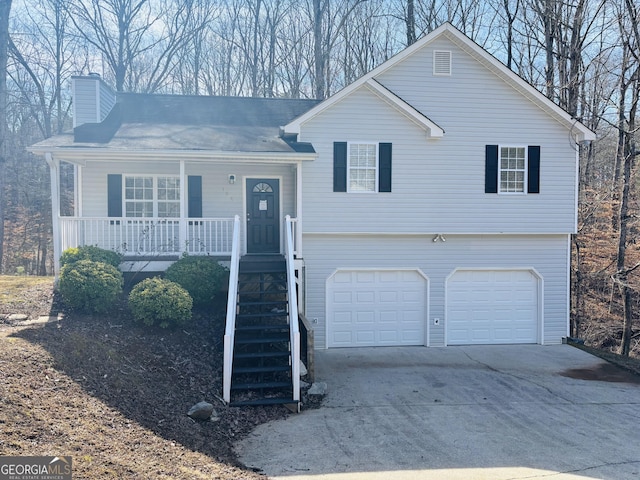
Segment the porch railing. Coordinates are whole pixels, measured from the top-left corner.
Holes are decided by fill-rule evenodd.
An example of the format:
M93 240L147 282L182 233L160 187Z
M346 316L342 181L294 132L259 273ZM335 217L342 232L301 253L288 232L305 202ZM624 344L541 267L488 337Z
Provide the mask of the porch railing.
M291 359L293 390L293 400L299 403L300 399L300 335L298 319L297 287L295 278L294 257L294 222L287 214L285 222L285 256L287 268L288 309L289 313L290 340L291 348Z
M61 250L84 245L95 245L104 249L117 251L125 255L139 256L152 255L176 255L186 252L190 254L231 255L233 244L234 218L137 218L125 217L121 218L111 217L107 218L89 217L60 217Z
M239 270L240 250L240 221L239 216L235 216L233 226L232 249L231 256L228 293L224 342L223 365L223 400L229 404L231 395L231 383L233 364L233 351L234 343L237 302Z

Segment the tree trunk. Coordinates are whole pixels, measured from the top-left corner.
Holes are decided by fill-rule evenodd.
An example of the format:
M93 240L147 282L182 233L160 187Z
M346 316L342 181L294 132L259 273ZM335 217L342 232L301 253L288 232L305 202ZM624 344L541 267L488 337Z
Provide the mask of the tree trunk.
M416 41L415 18L414 0L407 0L406 30L407 40L407 46L412 45Z
M314 48L315 85L314 92L316 99L324 99L326 90L325 83L325 66L326 58L323 46L324 41L322 32L322 28L325 5L325 0L313 0L313 26Z
M7 159L8 147L7 143L8 137L7 119L5 113L7 110L7 84L6 80L7 74L8 45L9 41L9 17L12 0L2 0L0 3L0 112L4 112L0 116L0 273L3 273L4 241L5 199L4 194L5 165Z
M640 84L638 77L640 73L640 66L633 75L634 80L631 84L632 90L632 101L629 111L628 130L624 136L624 167L623 188L620 211L620 228L617 267L618 273L622 272L621 277L624 310L623 329L619 354L629 357L633 322L632 300L631 289L628 285L625 264L626 244L630 220L629 207L631 185L633 181L633 170L636 153L634 140L635 128L635 120L639 98L638 88Z

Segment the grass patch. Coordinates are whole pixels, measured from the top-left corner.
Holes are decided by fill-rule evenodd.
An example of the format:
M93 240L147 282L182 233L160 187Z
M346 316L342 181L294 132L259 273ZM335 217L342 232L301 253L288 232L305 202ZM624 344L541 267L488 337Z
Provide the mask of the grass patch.
M19 302L25 290L34 287L42 285L53 285L53 277L29 276L0 275L0 303L10 303Z

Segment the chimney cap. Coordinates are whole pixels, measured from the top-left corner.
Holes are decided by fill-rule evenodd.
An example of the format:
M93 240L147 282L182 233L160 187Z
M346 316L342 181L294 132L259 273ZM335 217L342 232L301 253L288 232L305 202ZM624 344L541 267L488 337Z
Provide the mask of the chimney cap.
M99 78L102 76L99 73L95 72L90 72L89 71L88 76L92 77L96 77Z

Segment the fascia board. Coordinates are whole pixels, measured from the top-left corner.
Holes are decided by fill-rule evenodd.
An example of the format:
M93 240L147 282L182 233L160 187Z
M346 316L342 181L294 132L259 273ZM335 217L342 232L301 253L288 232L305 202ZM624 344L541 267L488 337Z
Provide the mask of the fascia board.
M55 158L77 164L84 164L91 160L125 161L140 160L146 161L151 160L161 162L167 161L186 160L194 162L213 162L231 161L241 163L265 163L288 164L307 161L314 161L317 157L317 153L257 152L233 152L196 150L192 151L178 150L123 150L75 147L69 148L54 148L48 147L37 148L29 147L28 152L44 155L49 152Z

